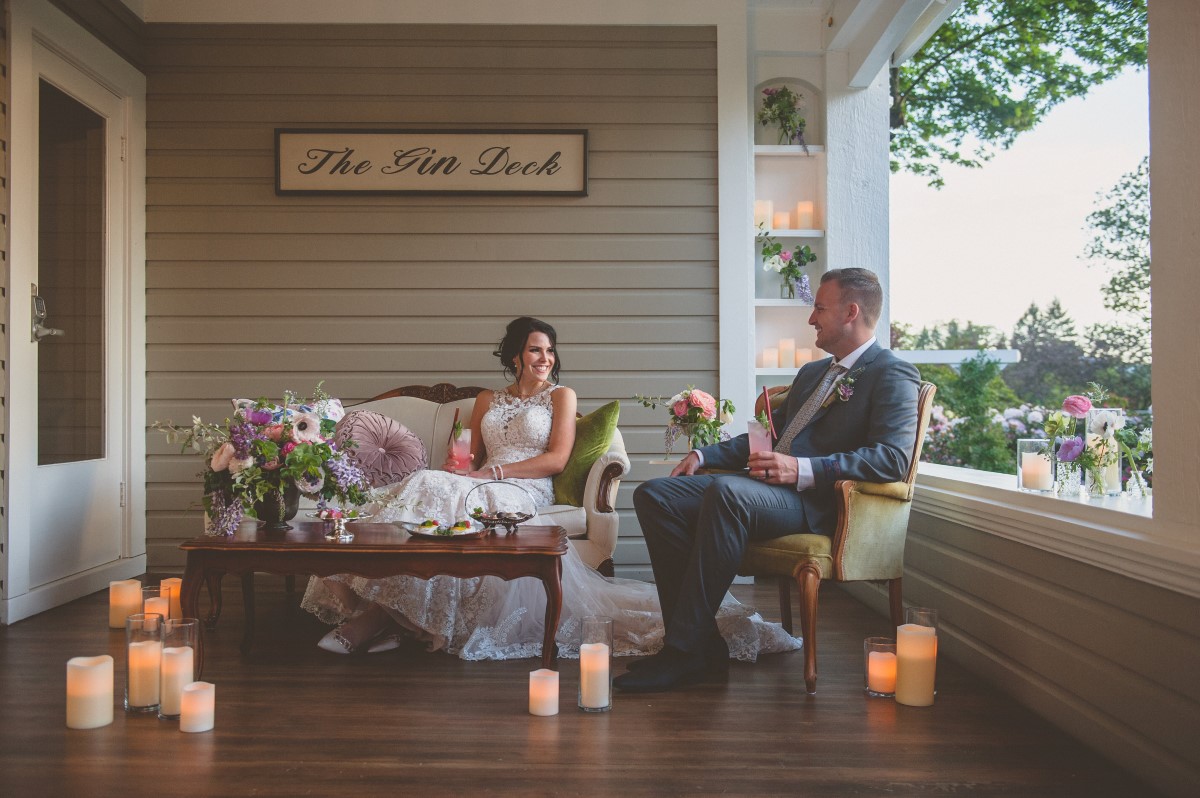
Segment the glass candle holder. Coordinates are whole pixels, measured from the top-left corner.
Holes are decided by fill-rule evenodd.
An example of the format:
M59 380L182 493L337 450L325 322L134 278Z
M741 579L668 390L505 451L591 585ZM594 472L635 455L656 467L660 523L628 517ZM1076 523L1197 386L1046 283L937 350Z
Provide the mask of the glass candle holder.
M181 603L181 578L167 578L160 581L160 595L169 599L170 619L178 619L182 618Z
M1023 491L1032 492L1049 493L1054 490L1053 442L1048 439L1018 439L1017 444L1017 468L1018 488Z
M867 637L864 642L864 685L866 693L873 697L890 697L895 695L897 666L896 643L895 639L884 637Z
M160 614L164 620L170 617L170 596L169 591L164 593L159 585L142 587L142 607L138 612L145 614Z
M905 617L906 623L897 629L897 674L895 696L897 703L913 706L931 706L934 701L937 646L937 610L915 607L906 609Z
M194 681L195 652L200 631L198 619L167 619L164 623L162 657L160 675L160 700L158 713L160 718L173 719L179 716L183 688Z
M612 680L611 656L613 641L612 618L600 616L587 616L582 619L580 651L580 669L579 708L589 712L604 712L611 710Z
M126 621L127 655L127 674L125 698L125 709L129 712L157 712L160 701L160 678L164 619L163 615L142 613L129 616Z

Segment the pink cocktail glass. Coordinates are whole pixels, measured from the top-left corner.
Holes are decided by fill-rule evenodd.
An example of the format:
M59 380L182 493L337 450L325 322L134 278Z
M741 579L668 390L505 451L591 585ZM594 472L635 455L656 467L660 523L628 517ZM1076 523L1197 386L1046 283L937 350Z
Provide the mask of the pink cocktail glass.
M751 454L758 452L770 452L773 448L769 429L763 426L756 420L747 421L748 427L749 449Z
M471 460L471 430L463 428L456 439L452 437L449 450L449 458L453 470L459 472L465 472L470 470Z

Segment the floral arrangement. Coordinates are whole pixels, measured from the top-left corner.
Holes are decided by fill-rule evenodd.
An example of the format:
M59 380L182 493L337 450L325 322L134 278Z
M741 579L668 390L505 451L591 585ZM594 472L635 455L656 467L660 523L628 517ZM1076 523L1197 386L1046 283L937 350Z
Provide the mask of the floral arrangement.
M764 271L774 271L782 276L788 293L788 298L799 298L803 302L810 305L815 301L808 276L802 272L803 267L817 260L817 256L808 245L785 251L782 244L775 240L765 228L765 224L759 224L756 242L760 244Z
M668 399L635 395L633 399L654 410L659 404L667 406L670 415L664 439L667 456L671 454L675 443L681 433L687 437L689 449L726 440L730 437L721 427L729 423L735 410L733 403L729 400L717 400L710 394L689 385L685 390Z
M756 115L757 121L765 127L773 124L779 127L779 144L787 144L798 143L807 150L803 137L806 123L802 113L803 97L785 86L777 88L767 88L763 90L764 100Z
M293 484L299 492L317 499L322 510L330 500L342 505L363 505L367 500L368 481L353 460L332 439L336 422L343 414L340 402L324 393L318 384L311 399L302 399L287 391L281 406L273 405L264 398L255 401L235 400L235 413L222 424L207 423L195 415L189 428L156 421L152 427L164 433L170 443L181 442L181 450L197 452L205 458L203 502L210 535L232 535L246 513L254 514L254 505L272 493L280 495Z
M1144 486L1138 473L1141 458L1148 456L1152 445L1152 432L1148 429L1141 432L1125 431L1126 419L1124 415L1110 410L1097 410L1095 406L1107 399L1109 391L1095 383L1089 383L1089 391L1081 395L1071 395L1064 400L1062 410L1050 413L1045 426L1046 435L1058 441L1057 460L1064 465L1068 473L1078 473L1087 477L1093 492L1102 493L1108 488L1119 489L1120 485L1106 486L1108 469L1119 463L1123 453L1128 458L1131 474L1144 494ZM1076 434L1078 421L1088 419L1082 435Z

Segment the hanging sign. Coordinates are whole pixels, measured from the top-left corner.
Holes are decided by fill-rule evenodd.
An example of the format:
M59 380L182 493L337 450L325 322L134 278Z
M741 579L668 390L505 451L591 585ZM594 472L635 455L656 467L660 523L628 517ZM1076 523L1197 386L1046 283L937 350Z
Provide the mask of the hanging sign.
M325 193L549 194L587 196L587 130L403 130L275 129L277 195Z

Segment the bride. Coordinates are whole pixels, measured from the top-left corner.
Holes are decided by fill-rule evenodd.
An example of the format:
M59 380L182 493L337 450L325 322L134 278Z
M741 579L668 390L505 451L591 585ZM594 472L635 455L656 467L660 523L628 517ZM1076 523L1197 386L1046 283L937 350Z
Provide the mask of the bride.
M530 497L538 508L553 503L552 476L564 470L575 436L576 394L557 382L560 368L554 327L540 320L523 316L510 322L496 352L511 383L499 391L484 390L476 399L470 422L473 469L454 471L456 463L448 458L441 470L422 470L387 488L387 498L369 508L380 521L437 519L447 524L466 517L469 492L471 507L483 506L490 512L527 509ZM336 653L379 652L396 648L404 634L424 640L432 651L441 649L467 660L527 658L541 655L546 594L540 581L529 577L508 581L490 576L466 579L440 575L428 580L403 575L379 579L339 575L311 580L301 606L337 627L319 641L322 648ZM578 657L579 626L584 615L613 617L615 655L652 654L662 646L663 622L654 585L642 581L607 578L589 568L569 546L563 561L563 607L557 639L561 656ZM728 595L716 620L734 658L753 662L759 653L794 650L801 642ZM519 487L493 484L497 479Z

